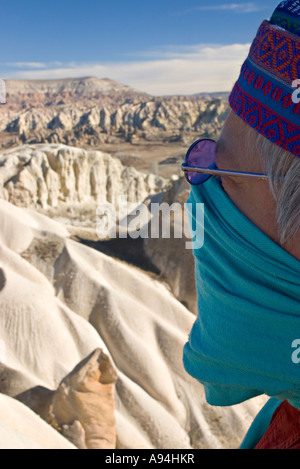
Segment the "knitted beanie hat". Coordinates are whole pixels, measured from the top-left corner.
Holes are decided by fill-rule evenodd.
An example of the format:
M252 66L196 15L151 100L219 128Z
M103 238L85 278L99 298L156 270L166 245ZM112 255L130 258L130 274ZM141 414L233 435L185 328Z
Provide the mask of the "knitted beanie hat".
M249 125L269 140L300 158L300 88L298 91L295 80L299 80L298 85L300 85L300 0L286 0L279 4L269 21L263 21L251 46L249 54L241 69L240 75L229 97L229 103L232 110Z

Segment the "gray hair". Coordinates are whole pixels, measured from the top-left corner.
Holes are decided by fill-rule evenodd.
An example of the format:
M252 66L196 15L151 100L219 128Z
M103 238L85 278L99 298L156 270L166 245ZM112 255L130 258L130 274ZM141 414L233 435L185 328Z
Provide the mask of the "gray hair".
M269 182L271 192L276 202L276 214L281 246L294 238L300 231L300 158L297 157L274 144L250 127L248 127L248 142L251 143L252 152L259 157L263 167L264 172L270 176ZM284 178L277 177L284 175Z

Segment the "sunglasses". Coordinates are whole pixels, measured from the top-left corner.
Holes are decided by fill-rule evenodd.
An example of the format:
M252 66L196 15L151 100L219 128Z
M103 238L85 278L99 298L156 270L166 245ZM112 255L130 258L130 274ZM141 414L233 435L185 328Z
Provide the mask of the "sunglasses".
M265 180L269 178L269 176L264 174L221 170L217 169L216 162L216 142L211 139L199 139L191 145L186 155L185 160L181 167L184 172L188 182L193 185L198 185L203 183L212 176L237 176L257 178Z

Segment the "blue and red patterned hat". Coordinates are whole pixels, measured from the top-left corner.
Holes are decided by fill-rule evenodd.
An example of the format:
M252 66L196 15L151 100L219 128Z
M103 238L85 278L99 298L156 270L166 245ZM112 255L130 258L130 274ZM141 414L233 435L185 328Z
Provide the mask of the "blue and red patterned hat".
M232 110L250 126L256 130L270 141L300 158L300 102L295 98L295 91L300 95L300 91L295 90L294 80L300 80L300 0L286 0L279 4L269 21L263 21L251 46L249 54L241 69L240 75L229 97L229 103Z

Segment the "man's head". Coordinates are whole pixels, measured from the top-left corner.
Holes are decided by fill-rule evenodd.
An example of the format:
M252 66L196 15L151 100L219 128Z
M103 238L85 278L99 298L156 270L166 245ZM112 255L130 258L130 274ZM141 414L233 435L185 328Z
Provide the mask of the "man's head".
M292 89L287 77L300 75L300 38L282 30L266 29L266 35L260 32L240 77L230 97L231 110L216 146L206 143L204 147L213 148L212 160L208 150L198 168L196 162L200 161L202 144L197 143L188 152L184 168L192 185L187 208L193 228L197 225L206 232L203 247L194 249L195 278L198 300L198 316L189 335L189 340L184 349L183 358L186 371L203 383L207 402L215 406L230 406L262 394L275 397L280 401L288 401L292 406L300 408L300 377L289 352L295 332L300 328L299 304L300 252L300 225L299 214L300 192L300 107L290 101ZM300 11L300 0L280 3L279 14L283 9L284 15L293 31L297 31L297 22L289 20L292 12ZM198 177L207 162L208 175L213 171L220 176L227 197L216 179ZM205 222L196 213L195 208L200 202L205 210ZM289 41L285 50L286 37L297 40L293 47ZM234 175L219 170L234 170ZM219 171L214 169L214 155ZM275 178L283 174L283 181ZM272 177L262 176L267 171Z
M300 250L294 246L300 243L300 104L293 102L292 97L294 90L292 86L293 81L300 78L300 0L288 0L280 3L269 22L264 20L253 42L247 59L242 67L240 76L228 98L232 110L225 124L217 145L217 164L219 168L251 172L262 172L270 175L270 182L259 180L253 181L237 178L223 178L222 182L225 190L233 201L248 218L270 237L300 259ZM284 175L284 179L279 179L277 175Z

